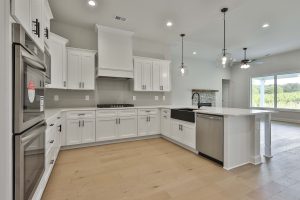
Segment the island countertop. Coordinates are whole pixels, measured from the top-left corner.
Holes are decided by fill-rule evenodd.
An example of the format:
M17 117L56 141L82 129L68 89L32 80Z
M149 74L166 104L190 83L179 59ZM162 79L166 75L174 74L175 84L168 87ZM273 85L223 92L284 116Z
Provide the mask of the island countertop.
M272 113L275 111L268 110L250 109L231 108L219 107L204 107L197 110L194 110L195 113L209 114L213 115L232 116L240 116L255 115Z

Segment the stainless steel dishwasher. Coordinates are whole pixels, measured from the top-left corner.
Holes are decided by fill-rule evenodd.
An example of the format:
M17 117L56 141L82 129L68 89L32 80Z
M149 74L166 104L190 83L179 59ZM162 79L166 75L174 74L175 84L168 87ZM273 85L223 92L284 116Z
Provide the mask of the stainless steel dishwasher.
M196 119L196 148L199 154L200 155L216 162L222 165L223 165L224 155L224 121L223 116L212 115L204 114L197 114Z

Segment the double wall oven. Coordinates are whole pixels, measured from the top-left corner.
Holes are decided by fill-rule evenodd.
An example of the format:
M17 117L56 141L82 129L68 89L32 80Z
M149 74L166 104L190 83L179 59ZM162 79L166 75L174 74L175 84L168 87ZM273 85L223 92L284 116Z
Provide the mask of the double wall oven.
M32 42L26 34L25 30L18 24L13 24L13 53L14 95L13 105L14 115L13 119L14 141L14 200L28 200L32 198L44 172L45 164L45 136L46 124L44 120L44 98L45 76L46 68L43 59L43 53L36 48L33 48Z

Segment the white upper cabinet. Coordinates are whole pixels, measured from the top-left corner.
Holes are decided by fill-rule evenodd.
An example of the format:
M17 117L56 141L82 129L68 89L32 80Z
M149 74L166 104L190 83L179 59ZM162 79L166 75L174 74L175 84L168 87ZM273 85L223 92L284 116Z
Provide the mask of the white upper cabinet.
M134 61L134 90L137 91L152 91L152 62L148 60L144 59L135 58Z
M16 22L21 24L31 38L42 51L44 50L44 39L46 34L45 33L45 29L49 29L47 30L50 31L50 20L53 18L51 10L49 5L48 0L12 0L11 3L11 13L14 18Z
M66 45L68 42L68 40L60 36L50 32L49 37L48 45L51 56L51 83L46 87L51 88L66 89L67 83L67 60Z
M48 42L50 38L50 22L52 18L53 20L53 16L48 0L44 0L43 13L43 31L44 41L48 46Z
M132 47L132 40L133 32L126 31L118 29L97 25L96 24L96 28L98 33L98 76L110 77L133 78Z
M32 35L33 39L40 48L42 50L44 50L44 34L43 30L44 26L44 17L43 13L44 9L44 1L42 0L31 0L31 29L33 34Z
M30 33L32 32L31 27L31 16L30 12L31 6L31 0L12 0L11 3L11 13L15 20L23 26L23 28L28 32L26 33Z
M67 53L68 79L67 83L68 89L90 90L94 90L95 88L95 57L96 51L80 49L71 48L67 48Z
M171 90L170 85L170 61L166 60L161 60L149 58L138 57L134 57L134 91L158 91L162 92L169 91Z

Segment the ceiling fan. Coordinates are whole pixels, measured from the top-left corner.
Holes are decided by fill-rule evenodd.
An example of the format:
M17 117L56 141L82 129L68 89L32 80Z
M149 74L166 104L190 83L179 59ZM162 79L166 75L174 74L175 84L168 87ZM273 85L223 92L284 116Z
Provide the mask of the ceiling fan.
M244 54L244 58L245 59L241 60L241 69L247 69L251 67L250 64L251 63L259 64L263 64L263 62L256 59L251 59L247 58L247 50L248 50L247 48L243 48Z

